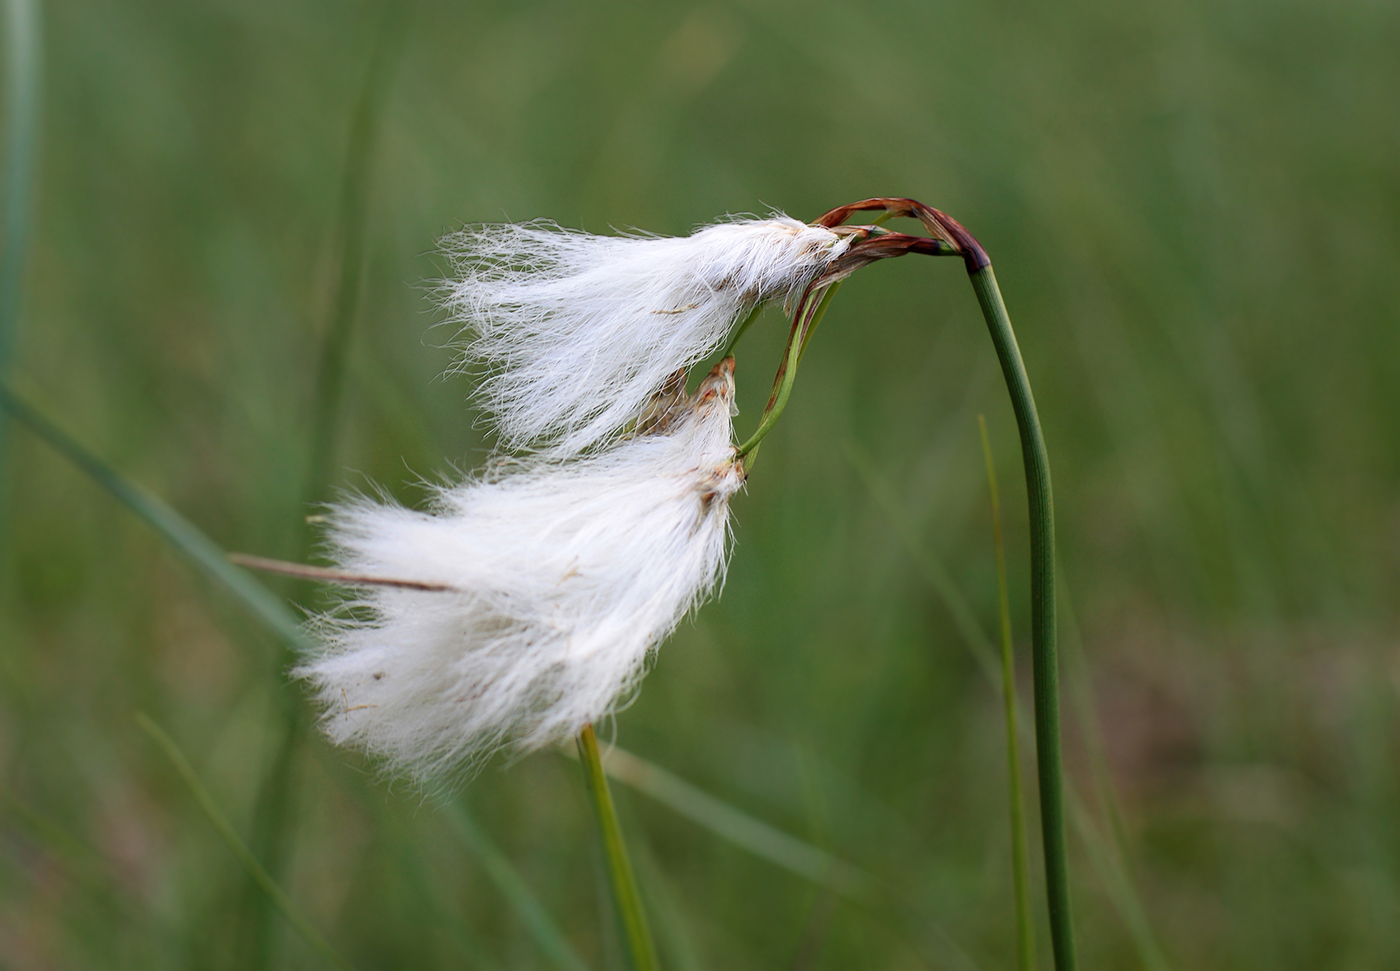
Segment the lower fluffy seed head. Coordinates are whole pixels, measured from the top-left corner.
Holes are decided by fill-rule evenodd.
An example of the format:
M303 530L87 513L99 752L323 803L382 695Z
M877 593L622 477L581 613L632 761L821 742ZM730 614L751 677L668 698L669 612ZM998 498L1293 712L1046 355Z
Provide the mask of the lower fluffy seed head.
M480 392L507 447L545 446L557 455L571 455L608 441L626 427L670 374L691 367L716 350L740 316L761 301L790 296L846 251L849 241L828 230L776 214L773 218L734 221L706 227L685 238L638 236L605 237L567 231L549 223L480 226L446 238L443 245L458 279L443 285L445 307L463 327L467 361L483 363L490 372Z
M639 434L605 451L562 464L537 460L438 492L431 513L361 500L334 509L331 536L339 566L354 573L449 584L451 593L369 586L317 625L326 648L296 672L312 681L325 710L324 729L335 742L355 745L386 759L390 768L424 779L463 763L473 766L506 745L519 753L574 736L585 724L605 716L641 674L646 656L722 580L728 544L728 500L744 483L732 444L733 361L727 358L692 395L663 404L653 434Z

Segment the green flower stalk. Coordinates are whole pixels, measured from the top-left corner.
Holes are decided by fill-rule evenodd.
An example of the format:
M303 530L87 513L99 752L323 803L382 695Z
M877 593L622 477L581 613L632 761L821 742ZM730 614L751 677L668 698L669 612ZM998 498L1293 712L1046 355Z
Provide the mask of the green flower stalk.
M1056 641L1055 554L1053 503L1048 454L1025 366L987 252L954 218L913 199L880 196L833 209L812 223L849 236L851 245L806 290L796 312L786 353L758 430L739 450L749 454L769 431L787 403L803 348L828 301L824 299L844 277L872 261L914 253L962 256L992 339L1011 399L1021 439L1028 494L1031 548L1033 686L1041 824L1052 947L1057 971L1072 971L1076 966L1069 887L1059 711L1058 664ZM885 231L878 223L897 216L918 219L930 235L926 237ZM860 212L882 212L876 224L846 227L847 219Z

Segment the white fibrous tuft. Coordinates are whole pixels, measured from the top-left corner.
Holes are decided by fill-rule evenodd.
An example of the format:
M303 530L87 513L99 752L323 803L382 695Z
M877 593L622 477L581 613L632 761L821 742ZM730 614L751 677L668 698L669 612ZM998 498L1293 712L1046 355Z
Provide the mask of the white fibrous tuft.
M324 648L295 673L311 681L325 710L324 729L336 743L355 745L385 760L389 770L425 780L464 764L472 768L501 747L519 753L573 737L586 725L610 713L641 674L648 654L722 580L728 549L728 499L743 485L744 473L732 444L733 361L726 358L690 397L673 381L656 397L634 436L568 462L535 458L437 492L430 513L362 499L333 509L330 536L338 566L354 574L445 585L447 591L366 585L317 625Z
M718 348L739 318L761 301L792 296L848 248L848 240L823 227L807 225L781 214L765 219L741 220L712 225L683 238L640 236L603 237L563 229L552 223L478 226L448 237L442 243L457 278L441 287L446 308L462 329L466 363L484 364L487 374L480 393L505 446L544 449L556 455L571 455L604 443L622 431L670 374L698 363Z

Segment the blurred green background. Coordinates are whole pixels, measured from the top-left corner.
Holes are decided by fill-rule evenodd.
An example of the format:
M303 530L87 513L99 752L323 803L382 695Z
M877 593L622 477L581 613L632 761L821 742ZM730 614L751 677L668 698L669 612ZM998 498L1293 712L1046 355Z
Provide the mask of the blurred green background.
M1400 56L1400 5L1373 0L966 2L465 3L298 0L61 0L43 4L44 102L35 219L10 386L231 550L301 557L326 341L346 363L320 499L373 483L414 502L412 481L478 465L490 448L428 296L436 238L469 222L550 217L569 227L682 234L722 214L779 208L802 219L867 195L913 195L960 218L992 253L1040 402L1056 478L1064 585L1065 701L1078 929L1085 968L1360 969L1400 967L1400 380ZM616 789L667 968L1008 968L1014 963L1009 841L1000 700L937 578L946 570L977 628L993 633L997 590L977 414L987 417L1003 483L1018 652L1028 638L1024 501L1015 428L970 287L958 263L910 258L864 269L843 288L807 358L792 403L734 509L736 548L725 592L664 646L635 703L600 732L746 812L888 879L908 913L852 905L621 785ZM214 798L313 923L356 968L555 967L453 820L467 806L590 968L620 967L578 768L552 751L492 767L454 794L416 792L317 737L282 643L136 518L13 420L4 434L0 616L0 966L13 969L323 967L262 898L133 713L144 710L179 743ZM786 330L771 312L739 348L740 433L755 424ZM323 593L271 579L278 594L315 608Z

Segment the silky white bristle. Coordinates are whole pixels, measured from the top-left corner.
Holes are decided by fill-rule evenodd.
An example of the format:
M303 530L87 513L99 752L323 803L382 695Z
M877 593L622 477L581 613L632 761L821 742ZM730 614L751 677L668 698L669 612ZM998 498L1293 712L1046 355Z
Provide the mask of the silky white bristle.
M334 742L356 745L385 760L390 770L425 780L463 764L472 767L503 746L521 752L575 736L583 726L608 714L641 673L647 654L722 580L728 545L728 500L744 483L731 443L732 359L725 360L691 397L673 398L650 414L648 432L567 462L536 458L437 492L431 513L361 499L332 510L331 537L338 566L355 574L448 584L449 593L367 585L318 625L324 648L295 673L310 680L325 710L324 728Z
M565 230L552 223L478 226L446 238L442 244L458 278L443 285L444 302L454 321L461 324L466 362L484 364L487 374L480 393L506 448L531 447L559 456L573 455L611 440L623 430L670 374L692 366L718 349L738 319L761 301L789 297L846 250L849 241L828 230L779 214L767 219L740 220L712 225L683 238L644 236L605 237Z

